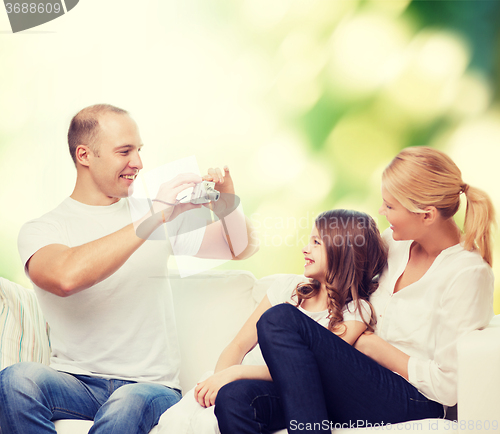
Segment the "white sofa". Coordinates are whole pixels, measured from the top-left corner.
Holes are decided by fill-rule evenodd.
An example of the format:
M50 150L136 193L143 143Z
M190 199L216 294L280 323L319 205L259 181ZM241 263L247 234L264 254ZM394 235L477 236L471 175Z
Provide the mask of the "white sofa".
M181 383L184 391L192 388L204 372L213 369L221 351L233 337L265 293L272 281L280 278L279 274L257 280L251 273L243 271L213 271L182 279L172 276L171 278L182 357ZM472 332L460 341L459 345L458 424L447 420L428 420L411 422L384 427L377 427L356 430L334 429L335 434L344 434L356 431L397 431L427 433L472 432L491 433L500 431L500 314L493 319L488 328ZM1 318L10 312L11 319L17 314L25 316L19 320L25 336L33 329L37 338L24 340L24 347L8 360L2 353L2 367L19 360L14 359L19 354L22 360L33 360L33 354L39 354L38 361L47 363L48 343L44 336L45 328L33 292L0 278L0 293L2 304L0 316L0 327L6 328L7 321ZM58 434L86 434L93 422L89 421L62 420L55 423ZM1 342L4 353L8 352L6 342ZM13 326L9 326L9 334L14 335ZM285 429L276 434L287 434ZM16 292L23 296L16 299ZM149 433L154 434L156 427Z

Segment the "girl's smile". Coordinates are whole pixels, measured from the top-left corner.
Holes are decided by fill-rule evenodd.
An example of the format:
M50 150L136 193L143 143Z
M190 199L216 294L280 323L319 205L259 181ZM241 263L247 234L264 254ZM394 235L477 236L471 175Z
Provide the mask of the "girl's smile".
M304 255L305 262L304 267L304 274L305 276L319 281L323 283L324 281L327 268L327 258L326 249L316 226L314 226L311 232L309 242L303 249L302 251Z

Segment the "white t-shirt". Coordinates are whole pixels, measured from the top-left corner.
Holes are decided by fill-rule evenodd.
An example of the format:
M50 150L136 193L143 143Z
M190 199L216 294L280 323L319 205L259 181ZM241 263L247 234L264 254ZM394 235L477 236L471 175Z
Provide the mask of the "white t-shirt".
M457 401L457 340L466 333L486 326L493 316L493 273L491 268L478 253L464 250L462 246L456 245L442 251L425 274L419 280L393 294L395 284L407 265L412 241L393 241L392 232L389 228L382 236L389 246L388 267L381 277L379 287L370 300L377 316L376 334L410 356L408 367L409 375L409 382L428 398L448 406L453 406Z
M296 297L292 297L298 284L311 281L303 275L280 275L268 289L267 294L269 300L273 306L278 304L287 302L295 305L297 301ZM343 321L358 321L363 322L362 314L368 324L371 317L371 310L369 305L365 300L360 300L360 307L363 313L356 309L353 301L349 302L343 309ZM311 312L304 309L298 305L299 310L327 328L329 324L328 310L324 310L320 312Z
M272 306L287 302L295 306L297 300L293 295L298 284L311 281L303 275L284 274L278 275L267 291L268 298ZM358 311L353 300L344 308L343 313L344 321L358 321L363 322L364 317L369 324L371 316L371 310L369 305L365 300L360 300L360 307L363 312ZM265 363L258 344L245 356L242 364L249 365L264 365ZM298 305L299 310L326 328L328 328L329 322L329 311L325 310L317 312L307 311Z
M131 255L124 265L112 275L92 287L68 297L60 297L34 286L41 308L50 327L52 353L50 366L58 370L76 374L163 384L172 387L179 388L180 353L177 337L171 290L168 279L167 262L173 248L176 254L192 255L198 253L204 234L204 228L175 237L171 244L167 241L147 241ZM73 247L87 243L115 232L131 223L128 199L123 199L109 206L92 206L67 198L57 208L41 217L25 224L20 231L18 242L19 251L24 265L42 247L52 244L60 244ZM186 217L186 212L169 224L169 235L176 235Z

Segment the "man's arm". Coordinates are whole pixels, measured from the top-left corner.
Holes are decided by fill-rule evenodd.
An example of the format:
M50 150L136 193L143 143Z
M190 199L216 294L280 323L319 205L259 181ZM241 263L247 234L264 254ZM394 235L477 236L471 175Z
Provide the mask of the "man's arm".
M60 244L50 244L38 250L28 261L26 265L31 280L39 287L58 296L68 296L86 289L107 278L117 271L127 260L145 241L151 233L164 223L173 218L181 212L198 206L187 204L173 207L155 201L153 210L138 221L128 225L118 231L97 240L75 247L70 247ZM164 184L161 188L158 196L163 202L174 203L178 193L200 181L200 177L193 174L183 174Z
M224 218L224 225L221 220L207 226L202 243L196 257L208 259L217 259L240 260L248 258L258 251L259 243L257 239L252 236L252 226L249 220L235 209L234 214Z
M253 228L249 219L237 208L227 215L224 213L218 216L220 220L216 222L209 224L206 228L203 240L199 250L195 256L200 258L215 259L230 259L239 260L248 258L258 251L259 247L259 240L253 236ZM231 197L235 198L235 194L234 185L228 168L224 167L224 176L219 169L209 169L207 176L203 177L204 180L216 182L215 189L223 193L220 200L230 200ZM232 208L232 204L228 204L227 207L222 207L223 209ZM217 215L217 205L213 209L215 214Z
M119 269L132 254L146 241L136 235L133 223L118 231L102 238L73 248L59 244L51 244L40 249L27 261L27 267L30 278L37 286L56 295L65 297L86 289L107 278Z

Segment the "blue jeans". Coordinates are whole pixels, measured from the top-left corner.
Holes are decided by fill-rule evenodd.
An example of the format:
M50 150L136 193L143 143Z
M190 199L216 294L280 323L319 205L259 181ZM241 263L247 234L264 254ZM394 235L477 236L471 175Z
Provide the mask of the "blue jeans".
M389 424L427 418L442 418L444 414L442 405L426 398L412 385L402 377L385 368L366 356L289 304L280 304L265 312L257 324L259 344L274 382L255 380L241 380L230 383L220 389L216 401L215 411L222 434L240 434L269 433L275 430L286 428L290 432L331 432L331 427L359 427L377 424Z
M0 434L56 434L53 421L60 419L73 419L94 420L94 424L88 434L124 434L147 433L157 424L161 414L181 399L180 391L156 384L143 383L68 374L38 363L24 362L7 367L0 372Z

